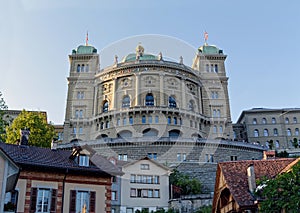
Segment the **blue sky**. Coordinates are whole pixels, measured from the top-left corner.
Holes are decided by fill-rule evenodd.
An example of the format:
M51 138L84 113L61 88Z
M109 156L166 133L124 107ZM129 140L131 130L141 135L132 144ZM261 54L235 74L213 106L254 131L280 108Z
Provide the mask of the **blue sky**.
M87 30L89 31L89 43L96 47L101 53L111 44L125 38L148 34L168 36L184 41L195 49L203 44L203 34L206 30L209 34L209 43L216 45L227 53L226 67L229 78L229 91L232 119L234 123L242 111L255 107L279 108L290 107L300 107L300 99L298 86L300 77L300 15L299 11L300 1L296 0L284 1L242 1L238 0L184 1L165 0L161 1L143 1L129 0L119 1L41 0L1 0L0 27L1 36L0 43L0 88L9 109L40 110L48 112L48 120L61 125L64 119L67 90L67 78L69 70L68 56L74 48L84 43ZM186 65L193 63L185 53L181 54L175 46L169 45L168 49L163 49L163 54L177 56L184 55ZM157 53L161 51L162 44L153 44ZM111 61L101 63L112 63L115 53L111 53ZM110 49L118 52L117 45ZM134 51L135 44L127 53Z

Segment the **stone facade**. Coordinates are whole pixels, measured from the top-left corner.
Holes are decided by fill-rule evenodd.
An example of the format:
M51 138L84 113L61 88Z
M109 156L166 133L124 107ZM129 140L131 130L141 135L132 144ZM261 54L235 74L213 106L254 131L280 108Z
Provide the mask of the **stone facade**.
M298 108L272 109L262 108L254 108L250 110L244 110L241 114L236 124L234 124L234 131L236 140L242 141L243 140L250 143L257 143L268 148L271 148L279 150L286 150L295 149L293 142L295 139L295 137L298 142L300 138L299 128L300 130L300 109ZM273 145L270 147L270 141L273 141Z
M227 85L228 81L224 64L226 57L217 47L206 44L199 48L194 60L192 67L184 65L181 60L179 63L163 60L162 55L156 56L144 53L144 48L139 45L135 54L128 54L119 64L117 60L114 65L101 69L99 67L99 56L93 46L80 46L69 56L70 64L70 73L68 79L68 93L64 129L64 142L69 142L73 140L92 140L102 138L118 138L152 136L165 137L177 135L186 138L194 137L205 138L233 138Z

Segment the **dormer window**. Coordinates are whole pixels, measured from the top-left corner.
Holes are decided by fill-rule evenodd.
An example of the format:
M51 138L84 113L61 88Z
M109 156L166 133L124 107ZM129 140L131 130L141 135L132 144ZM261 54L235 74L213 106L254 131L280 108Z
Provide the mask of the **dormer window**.
M85 155L79 155L79 165L82 166L88 167L89 165L89 156Z

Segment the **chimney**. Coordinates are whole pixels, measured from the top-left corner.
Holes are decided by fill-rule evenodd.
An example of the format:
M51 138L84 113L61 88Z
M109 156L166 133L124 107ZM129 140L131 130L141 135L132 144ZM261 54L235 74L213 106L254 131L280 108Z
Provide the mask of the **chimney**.
M22 129L20 130L21 136L20 145L23 145L28 146L28 141L30 133L29 129L25 128L26 129Z
M254 165L252 164L248 166L247 171L248 182L249 190L252 194L256 188L255 174L254 169Z

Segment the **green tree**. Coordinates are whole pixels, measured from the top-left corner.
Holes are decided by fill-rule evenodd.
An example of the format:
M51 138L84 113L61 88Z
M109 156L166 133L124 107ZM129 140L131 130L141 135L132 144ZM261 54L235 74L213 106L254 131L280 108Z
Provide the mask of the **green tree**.
M170 176L170 184L174 185L181 188L182 189L181 194L182 195L186 195L197 194L201 193L201 184L199 180L195 178L191 178L190 176L175 169Z
M269 141L269 146L270 150L272 150L274 145L274 143L272 139Z
M262 200L260 203L260 212L281 212L284 210L288 213L296 213L300 212L300 160L298 163L294 165L290 171L279 175L273 179L266 179L259 181L259 185L264 187L262 189L257 191L256 194Z
M5 136L6 130L5 132L6 126L9 124L3 119L4 115L4 110L8 110L6 109L8 108L5 102L3 96L2 98L2 94L0 91L0 141L5 141Z
M10 126L6 128L6 132L7 136L6 143L15 144L19 141L20 141L20 130L26 128L28 128L30 131L29 141L29 145L33 146L46 147L50 147L53 139L56 134L53 125L48 124L47 121L46 117L44 114L37 112L30 112L23 110L19 115L17 118L15 118L13 122Z
M295 138L293 140L293 145L296 149L298 146L298 140L299 139Z

